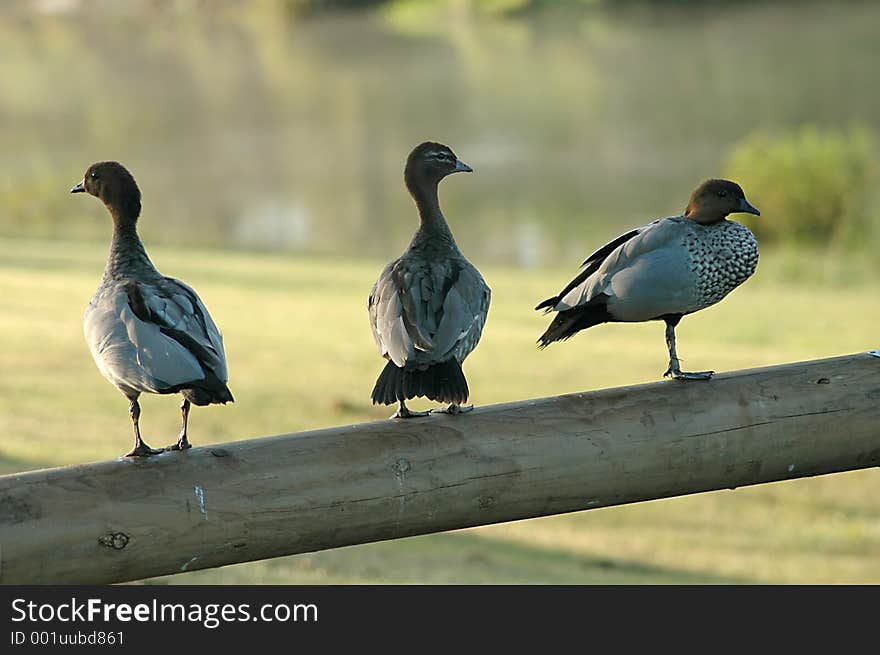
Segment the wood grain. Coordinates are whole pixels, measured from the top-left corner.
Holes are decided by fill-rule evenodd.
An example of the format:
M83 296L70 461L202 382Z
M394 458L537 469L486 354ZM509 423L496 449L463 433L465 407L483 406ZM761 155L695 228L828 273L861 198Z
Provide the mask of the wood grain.
M721 374L709 382L663 382L483 407L464 415L369 423L209 446L138 461L122 459L0 477L0 581L4 583L111 583L400 537L880 465L880 359L863 354Z

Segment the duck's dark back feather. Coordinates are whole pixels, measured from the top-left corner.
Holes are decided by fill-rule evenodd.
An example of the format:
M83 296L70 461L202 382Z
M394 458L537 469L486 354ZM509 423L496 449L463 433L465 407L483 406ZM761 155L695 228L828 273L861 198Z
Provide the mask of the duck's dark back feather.
M229 402L234 402L234 398L226 383L220 380L212 371L208 370L205 374L205 378L165 388L158 392L161 395L180 393L194 405L201 406L212 404L225 404Z
M583 268L577 276L557 295L543 301L536 306L535 310L545 309L547 311L551 311L567 293L579 285L597 270L605 259L619 246L640 233L642 227L628 232L616 238L603 246L590 255L581 265Z
M570 338L580 331L596 325L614 320L608 312L605 302L607 296L601 295L589 303L559 312L554 318L547 330L538 339L539 347L544 348L553 342Z

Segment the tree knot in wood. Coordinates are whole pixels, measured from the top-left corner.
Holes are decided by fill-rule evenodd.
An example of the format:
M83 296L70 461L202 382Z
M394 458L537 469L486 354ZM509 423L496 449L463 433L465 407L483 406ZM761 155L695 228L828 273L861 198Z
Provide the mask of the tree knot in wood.
M410 462L404 458L399 458L392 464L391 469L397 482L400 492L403 493L406 482L406 474L411 468Z
M830 384L830 379L826 377L821 377L815 382L818 384Z
M98 538L98 542L105 547L120 551L126 547L130 540L129 536L122 532L112 532L114 533L109 533Z

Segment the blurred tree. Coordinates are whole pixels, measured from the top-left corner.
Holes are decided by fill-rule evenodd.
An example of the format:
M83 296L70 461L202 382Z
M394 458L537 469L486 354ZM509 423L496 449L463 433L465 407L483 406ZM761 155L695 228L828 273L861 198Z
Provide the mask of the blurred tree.
M857 246L868 243L866 232L871 231L878 212L875 188L878 165L873 132L865 126L854 125L844 130L823 130L814 125L804 125L797 129L776 134L763 130L752 133L733 148L727 160L726 175L740 182L750 198L762 211L762 217L751 222L758 236L765 241L784 241L822 246L835 245Z

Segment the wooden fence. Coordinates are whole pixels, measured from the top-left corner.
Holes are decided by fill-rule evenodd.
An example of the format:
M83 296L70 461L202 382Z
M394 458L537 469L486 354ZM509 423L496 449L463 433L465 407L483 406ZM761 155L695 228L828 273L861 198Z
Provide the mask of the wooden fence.
M870 467L880 466L880 358L862 354L722 374L708 382L668 381L482 407L467 415L369 423L202 447L142 460L122 459L0 476L0 583L112 583L286 555L539 516Z

